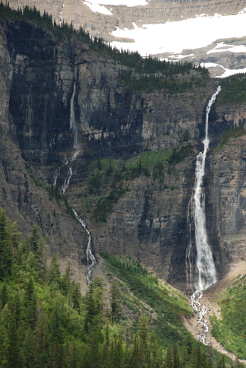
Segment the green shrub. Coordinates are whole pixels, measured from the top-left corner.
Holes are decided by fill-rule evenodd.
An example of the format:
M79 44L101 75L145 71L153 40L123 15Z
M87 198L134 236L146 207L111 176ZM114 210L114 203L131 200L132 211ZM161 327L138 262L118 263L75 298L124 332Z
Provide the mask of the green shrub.
M224 345L227 350L235 353L238 357L242 359L246 359L246 346L245 342L246 334L246 316L245 312L246 308L246 275L236 280L233 284L222 296L220 302L221 309L222 319L220 320L214 317L212 320L212 327L213 325L212 333L221 344Z

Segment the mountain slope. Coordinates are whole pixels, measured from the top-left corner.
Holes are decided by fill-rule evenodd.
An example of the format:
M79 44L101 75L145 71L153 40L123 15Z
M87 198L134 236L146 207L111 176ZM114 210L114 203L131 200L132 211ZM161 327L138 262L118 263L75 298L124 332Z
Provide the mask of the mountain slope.
M47 11L55 18L57 23L64 21L68 23L72 22L76 28L81 26L95 36L99 36L112 42L116 47L139 51L144 56L151 54L174 61L186 60L202 63L207 66L213 76L227 76L236 72L240 69L245 72L245 40L246 34L244 30L246 0L231 1L227 0L222 2L218 0L166 1L154 0L148 1L140 0L134 1L123 0L119 1L105 0L57 0L51 2L47 0L41 3L36 0L4 0L14 8L25 5L35 6L42 11Z
M184 265L182 260L186 245L181 229L185 228L184 211L192 189L192 179L193 163L191 159L202 119L203 107L214 86L204 69L194 67L190 64L173 65L152 60L144 60L137 54L120 53L113 51L96 39L93 43L83 31L77 34L68 27L53 27L49 16L42 18L35 12L27 10L24 15L5 9L6 20L1 25L2 47L1 51L2 63L1 75L2 101L1 121L5 134L1 139L2 151L2 181L1 204L26 230L35 222L41 227L43 235L49 238L50 254L58 254L64 263L69 259L75 267L77 277L81 278L80 263L86 264L85 253L86 237L72 214L71 207L75 208L80 216L86 219L92 234L94 251L98 253L105 250L111 253L132 255L149 265L166 278L174 279L174 269L179 269L179 282L184 284ZM73 173L65 197L61 191L69 171L68 163L73 155L74 134L70 126L71 112L77 125L80 153L72 164ZM73 105L71 102L75 83L76 91Z
M212 322L213 328L212 332L216 339L221 342L226 349L233 352L240 358L246 361L245 340L245 308L246 298L245 294L246 292L245 281L246 277L245 274L238 277L232 284L224 293L220 295L219 302L221 309L221 316L218 320L215 316Z
M127 283L123 283L117 278L107 292L105 304L105 290L101 280L96 280L92 283L86 296L81 297L78 285L71 281L69 267L62 276L55 258L47 269L43 242L35 227L30 237L22 239L14 224L9 222L1 209L0 214L0 291L1 298L0 309L0 363L3 368L54 367L73 367L77 368L90 367L107 368L116 366L128 368L133 366L149 368L153 367L220 368L224 359L206 347L201 346L193 341L185 330L181 330L180 319L183 313L191 314L186 299L178 292L164 283L160 283L138 264L129 259L107 258L114 275L116 271L123 275L127 276ZM147 290L152 293L150 300L154 309L144 303L146 296L138 292L136 298L134 286L137 280ZM152 322L160 318L167 324L157 326ZM175 327L180 335L170 336L170 329ZM186 343L181 347L177 344L181 342ZM163 312L168 319L163 320ZM227 367L232 367L229 361ZM170 315L172 320L170 325Z

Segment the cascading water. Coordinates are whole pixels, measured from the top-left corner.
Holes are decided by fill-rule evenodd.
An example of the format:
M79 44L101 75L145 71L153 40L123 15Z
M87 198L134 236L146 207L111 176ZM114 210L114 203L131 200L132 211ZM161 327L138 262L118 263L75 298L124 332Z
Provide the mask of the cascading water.
M217 97L221 90L220 85L209 101L206 109L205 132L205 137L203 141L204 148L203 151L198 154L196 159L195 182L193 195L189 204L188 213L188 223L190 236L186 256L187 279L190 284L192 283L195 290L191 297L191 304L197 315L197 321L201 328L199 336L199 340L207 345L208 321L206 320L207 308L200 303L204 291L217 282L216 269L211 249L208 243L206 225L205 202L205 198L203 186L203 181L205 173L206 161L207 154L209 147L209 142L208 127L210 111ZM193 267L192 254L191 211L194 224L195 242L196 256L195 268Z
M74 152L70 160L66 160L65 165L67 168L67 174L65 178L64 182L61 187L61 193L64 195L68 189L73 175L72 164L76 159L80 152L80 146L78 136L78 127L76 121L74 104L76 92L76 83L74 80L72 95L70 101L70 117L69 126L73 133L73 148ZM83 220L78 216L78 214L74 208L71 209L76 219L80 224L84 231L87 233L88 239L86 250L87 269L86 276L86 280L88 285L91 281L92 273L93 269L96 264L96 259L92 251L92 239L91 234L87 226ZM57 186L57 180L60 170L55 174L53 186Z
M67 166L67 174L64 182L61 188L61 193L65 195L65 193L69 187L72 176L73 175L72 164L75 160L80 152L80 147L78 139L78 127L76 122L75 113L74 103L76 92L76 83L74 80L73 86L73 90L72 95L70 101L70 115L69 126L73 133L73 148L74 152L70 160L70 162L68 159L65 163L66 168Z
M68 167L68 171L65 179L63 184L62 185L61 190L61 194L62 192L63 196L69 187L70 183L73 173L72 167L67 165L69 165L69 162L67 162L64 164Z
M74 82L73 86L73 90L70 102L70 128L73 132L73 148L75 151L79 150L78 136L78 127L76 123L75 112L74 103L76 91L76 82Z
M96 259L94 255L93 254L91 245L92 241L91 233L90 232L87 227L87 226L83 220L79 217L75 209L72 209L74 215L76 219L80 224L83 229L84 230L85 230L88 236L88 241L86 251L87 266L88 264L86 275L87 284L89 284L90 283L93 269L96 264Z

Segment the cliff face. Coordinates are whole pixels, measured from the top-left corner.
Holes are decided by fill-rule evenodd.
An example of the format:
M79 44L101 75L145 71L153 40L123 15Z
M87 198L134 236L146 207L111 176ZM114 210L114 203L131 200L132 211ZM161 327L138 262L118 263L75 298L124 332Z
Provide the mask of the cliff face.
M63 260L69 259L77 278L83 282L83 274L79 271L80 259L83 255L83 251L79 245L84 236L75 225L73 220L59 203L50 200L49 186L48 163L57 161L60 154L59 149L55 153L50 142L57 137L69 141L64 131L67 123L68 110L63 102L62 90L59 86L59 80L55 78L58 73L57 68L67 67L67 76L71 68L69 63L58 62L58 58L53 55L55 51L53 41L39 29L24 23L19 23L11 27L1 24L0 36L1 40L1 67L0 71L1 95L1 138L0 142L1 152L1 192L0 197L1 207L5 208L9 216L15 220L24 232L30 231L31 226L35 224L39 225L50 246L48 254L55 253ZM66 83L66 78L64 78L64 86Z
M241 104L225 104L217 106L217 119L213 126L216 131L222 132L222 138L217 146L212 149L208 170L208 206L207 210L208 218L208 228L210 229L211 243L220 245L219 246L222 265L235 263L241 260L245 259L245 181L245 140L246 114L245 105Z
M198 86L192 85L182 92L174 94L162 89L148 91L130 86L121 78L128 68L90 49L87 44L76 41L57 40L53 35L27 23L18 22L1 25L0 38L1 76L0 80L1 100L1 179L0 204L27 232L35 222L39 225L49 245L48 254L57 254L63 264L70 262L76 277L83 282L82 266L85 262L86 235L71 214L71 206L85 219L92 233L94 250L97 255L101 252L130 255L137 258L164 278L184 288L185 280L185 252L187 244L187 209L193 186L195 158L203 132L204 110L209 97L215 89L214 82L208 80ZM243 244L244 224L244 136L232 140L218 151L211 151L206 184L207 188L209 230L218 269L223 273L228 264L237 258L246 256ZM224 130L236 123L240 117L240 125L244 123L245 110L243 106L238 107L220 105L217 114L213 112L211 127L216 147ZM74 131L70 129L72 108L78 132L79 153L75 160L70 162L74 151ZM61 195L61 188L68 174L69 165L73 170L73 175L65 196ZM196 76L192 71L190 82Z

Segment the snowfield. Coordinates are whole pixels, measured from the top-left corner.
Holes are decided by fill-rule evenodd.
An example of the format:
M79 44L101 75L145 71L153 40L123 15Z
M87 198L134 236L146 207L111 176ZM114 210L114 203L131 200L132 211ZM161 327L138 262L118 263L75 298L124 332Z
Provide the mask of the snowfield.
M120 49L127 49L131 51L137 51L144 56L151 54L153 55L161 53L175 53L179 54L186 49L196 49L208 46L219 39L234 38L238 38L246 36L246 12L242 11L235 15L223 16L216 14L213 16L200 16L180 21L167 22L162 24L147 24L140 27L133 23L133 29L117 29L111 33L116 37L132 39L134 42L122 42L114 41L110 44ZM238 48L230 52L240 52ZM97 0L100 1L112 1L110 0Z
M246 53L246 46L244 45L233 45L227 44L223 42L219 42L214 49L208 51L207 54L211 54L224 52L239 53Z
M228 52L232 54L246 53L246 45L236 45L220 41L235 38L240 38L246 36L246 7L237 14L225 16L218 14L211 16L205 14L201 14L189 19L177 21L172 21L160 24L146 24L141 27L134 23L132 24L132 28L118 28L111 33L117 38L126 39L126 41L115 41L111 42L111 46L124 50L137 51L143 56L156 55L164 53L169 55L161 59L176 62L195 57L192 51L198 49L214 45L212 49L205 53L210 56L210 55ZM125 6L129 7L146 6L150 0L81 0L94 12L109 16L113 16L113 6ZM236 69L229 69L220 64L205 62L202 65L207 68L212 68L219 67L223 69L223 74L218 78L223 78L240 73L246 73L246 68Z

